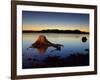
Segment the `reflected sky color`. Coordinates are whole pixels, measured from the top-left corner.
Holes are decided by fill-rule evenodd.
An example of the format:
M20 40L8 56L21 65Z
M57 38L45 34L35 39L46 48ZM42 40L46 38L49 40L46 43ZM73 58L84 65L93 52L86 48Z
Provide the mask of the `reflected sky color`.
M60 58L63 58L72 54L76 54L78 53L83 54L87 54L87 50L86 52L85 49L89 49L89 35L87 34L64 34L60 33L62 34L58 33L60 34L52 33L23 33L23 42L22 47L23 45L22 50L23 57L22 55L23 62L23 68L32 68L32 67L34 63L34 62L35 61L31 60L31 64L30 61L30 60L28 62L28 58L29 59L35 59L40 60L38 61L45 63L43 62L47 56L60 56ZM44 53L40 53L38 49L36 48L29 48L37 39L39 35L45 35L49 41L56 44L61 44L65 46L63 47L62 47L60 51L54 50L56 49L52 47L48 47ZM87 37L87 40L84 44L82 41L82 37L85 36Z
M67 30L71 30L80 29L78 30L89 32L89 14L85 14L73 13L62 13L58 12L60 13L56 12L58 13L54 12L46 12L30 11L22 11L23 28L23 30L37 30L52 29Z

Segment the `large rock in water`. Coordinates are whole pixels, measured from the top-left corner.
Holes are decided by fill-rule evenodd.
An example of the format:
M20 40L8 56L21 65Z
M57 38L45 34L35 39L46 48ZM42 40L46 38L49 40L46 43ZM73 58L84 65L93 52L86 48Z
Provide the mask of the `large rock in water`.
M47 40L46 36L42 35L39 35L39 36L35 43L32 44L30 48L36 48L41 52L39 53L44 53L48 47L53 47L57 49L61 47L62 46L64 45L52 43L51 42Z

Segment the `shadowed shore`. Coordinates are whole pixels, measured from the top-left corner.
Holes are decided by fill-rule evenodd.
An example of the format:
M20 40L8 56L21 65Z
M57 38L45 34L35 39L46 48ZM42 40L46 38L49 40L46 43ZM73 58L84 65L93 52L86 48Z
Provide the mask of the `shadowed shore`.
M63 58L62 58L59 56L52 56L48 55L44 60L42 64L41 61L40 61L34 58L29 60L33 60L34 62L32 67L30 68L43 68L56 67L68 67L81 66L88 66L89 64L89 49L85 49L85 51L88 53L83 54L85 53L74 53L68 56L66 56ZM23 67L23 69L26 68L24 69L29 68L31 67L29 67Z

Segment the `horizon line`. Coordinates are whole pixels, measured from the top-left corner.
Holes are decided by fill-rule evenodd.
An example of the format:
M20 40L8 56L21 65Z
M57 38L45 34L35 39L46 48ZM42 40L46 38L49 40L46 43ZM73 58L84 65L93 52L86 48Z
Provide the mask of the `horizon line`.
M24 31L38 31L49 30L55 30L64 31L68 31L68 29L64 30L56 29L43 29L41 30L21 30ZM84 31L77 29L71 30L73 29L69 29L70 31L74 31L77 30L81 32L90 32L88 31Z

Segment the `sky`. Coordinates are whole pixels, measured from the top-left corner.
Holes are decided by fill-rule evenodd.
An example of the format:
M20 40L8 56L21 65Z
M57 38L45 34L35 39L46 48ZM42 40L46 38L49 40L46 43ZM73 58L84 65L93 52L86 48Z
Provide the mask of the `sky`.
M87 32L89 32L89 14L75 13L70 13L54 12L48 12L32 11L22 11L22 22L23 30L31 30L36 31L49 29L53 29L66 30L79 30Z

